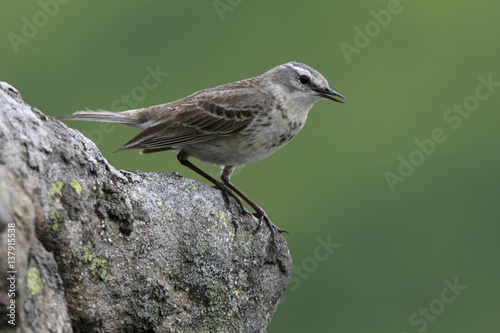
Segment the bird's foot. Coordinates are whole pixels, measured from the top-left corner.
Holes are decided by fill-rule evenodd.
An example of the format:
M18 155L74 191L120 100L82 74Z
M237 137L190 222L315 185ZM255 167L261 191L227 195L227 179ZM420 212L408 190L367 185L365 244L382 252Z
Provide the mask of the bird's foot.
M281 250L277 243L276 238L276 233L280 234L284 232L288 234L287 230L279 228L272 223L263 209L253 203L252 207L256 209L256 213L250 213L244 206L239 196L238 196L228 187L224 183L218 182L214 182L215 188L220 190L224 200L227 208L230 209L230 196L234 199L238 206L242 215L249 215L253 217L258 221L258 225L256 231L257 232L260 230L264 222L265 222L269 229L271 233L273 246L278 253Z
M284 232L288 234L288 230L282 229L276 226L272 223L263 209L259 208L258 208L256 212L252 214L257 220L259 224L256 230L257 232L261 229L263 222L265 222L271 232L273 248L274 247L277 253L281 250L277 243L276 238L276 232L280 233L280 234Z
M214 187L220 190L223 198L226 205L227 209L230 209L230 197L232 197L235 201L242 215L253 215L247 210L246 210L241 200L234 192L221 182L217 182Z

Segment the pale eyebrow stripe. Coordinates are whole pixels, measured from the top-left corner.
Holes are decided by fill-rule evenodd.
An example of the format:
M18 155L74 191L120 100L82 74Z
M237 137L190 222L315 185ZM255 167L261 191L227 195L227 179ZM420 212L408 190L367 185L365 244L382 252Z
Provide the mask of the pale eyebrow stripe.
M293 69L299 73L304 73L304 72L308 74L310 78L311 77L313 76L311 72L308 70L304 68L296 66L292 64L289 64Z

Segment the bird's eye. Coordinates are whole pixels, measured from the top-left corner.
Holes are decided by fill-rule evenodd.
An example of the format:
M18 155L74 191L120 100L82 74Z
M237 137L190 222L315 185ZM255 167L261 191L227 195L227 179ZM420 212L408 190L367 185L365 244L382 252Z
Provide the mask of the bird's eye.
M301 75L299 78L300 83L306 85L304 84L308 84L310 81L309 77L305 75Z

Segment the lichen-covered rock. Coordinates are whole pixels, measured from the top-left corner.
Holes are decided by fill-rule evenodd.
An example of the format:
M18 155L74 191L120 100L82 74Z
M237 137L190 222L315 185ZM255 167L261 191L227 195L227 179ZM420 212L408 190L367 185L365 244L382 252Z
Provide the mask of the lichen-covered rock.
M205 184L174 174L117 171L108 164L91 141L58 121L25 104L16 90L0 82L0 290L9 290L7 250L8 237L15 229L15 298L1 292L0 297L0 330L27 332L265 332L291 274L291 259L283 237L276 237L282 251L276 253L272 246L269 232L265 227L255 233L257 224L251 217L241 217L235 205L228 209L218 191ZM11 299L15 300L15 327L7 321Z

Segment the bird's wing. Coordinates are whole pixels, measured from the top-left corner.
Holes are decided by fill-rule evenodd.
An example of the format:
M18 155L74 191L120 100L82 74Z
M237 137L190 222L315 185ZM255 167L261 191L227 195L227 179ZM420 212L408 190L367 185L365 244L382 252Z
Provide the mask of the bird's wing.
M201 91L178 101L166 104L170 110L129 142L114 152L136 149L142 149L142 153L147 153L175 149L183 146L233 134L245 128L252 119L262 110L266 100L270 97L255 88L224 85L214 88Z

